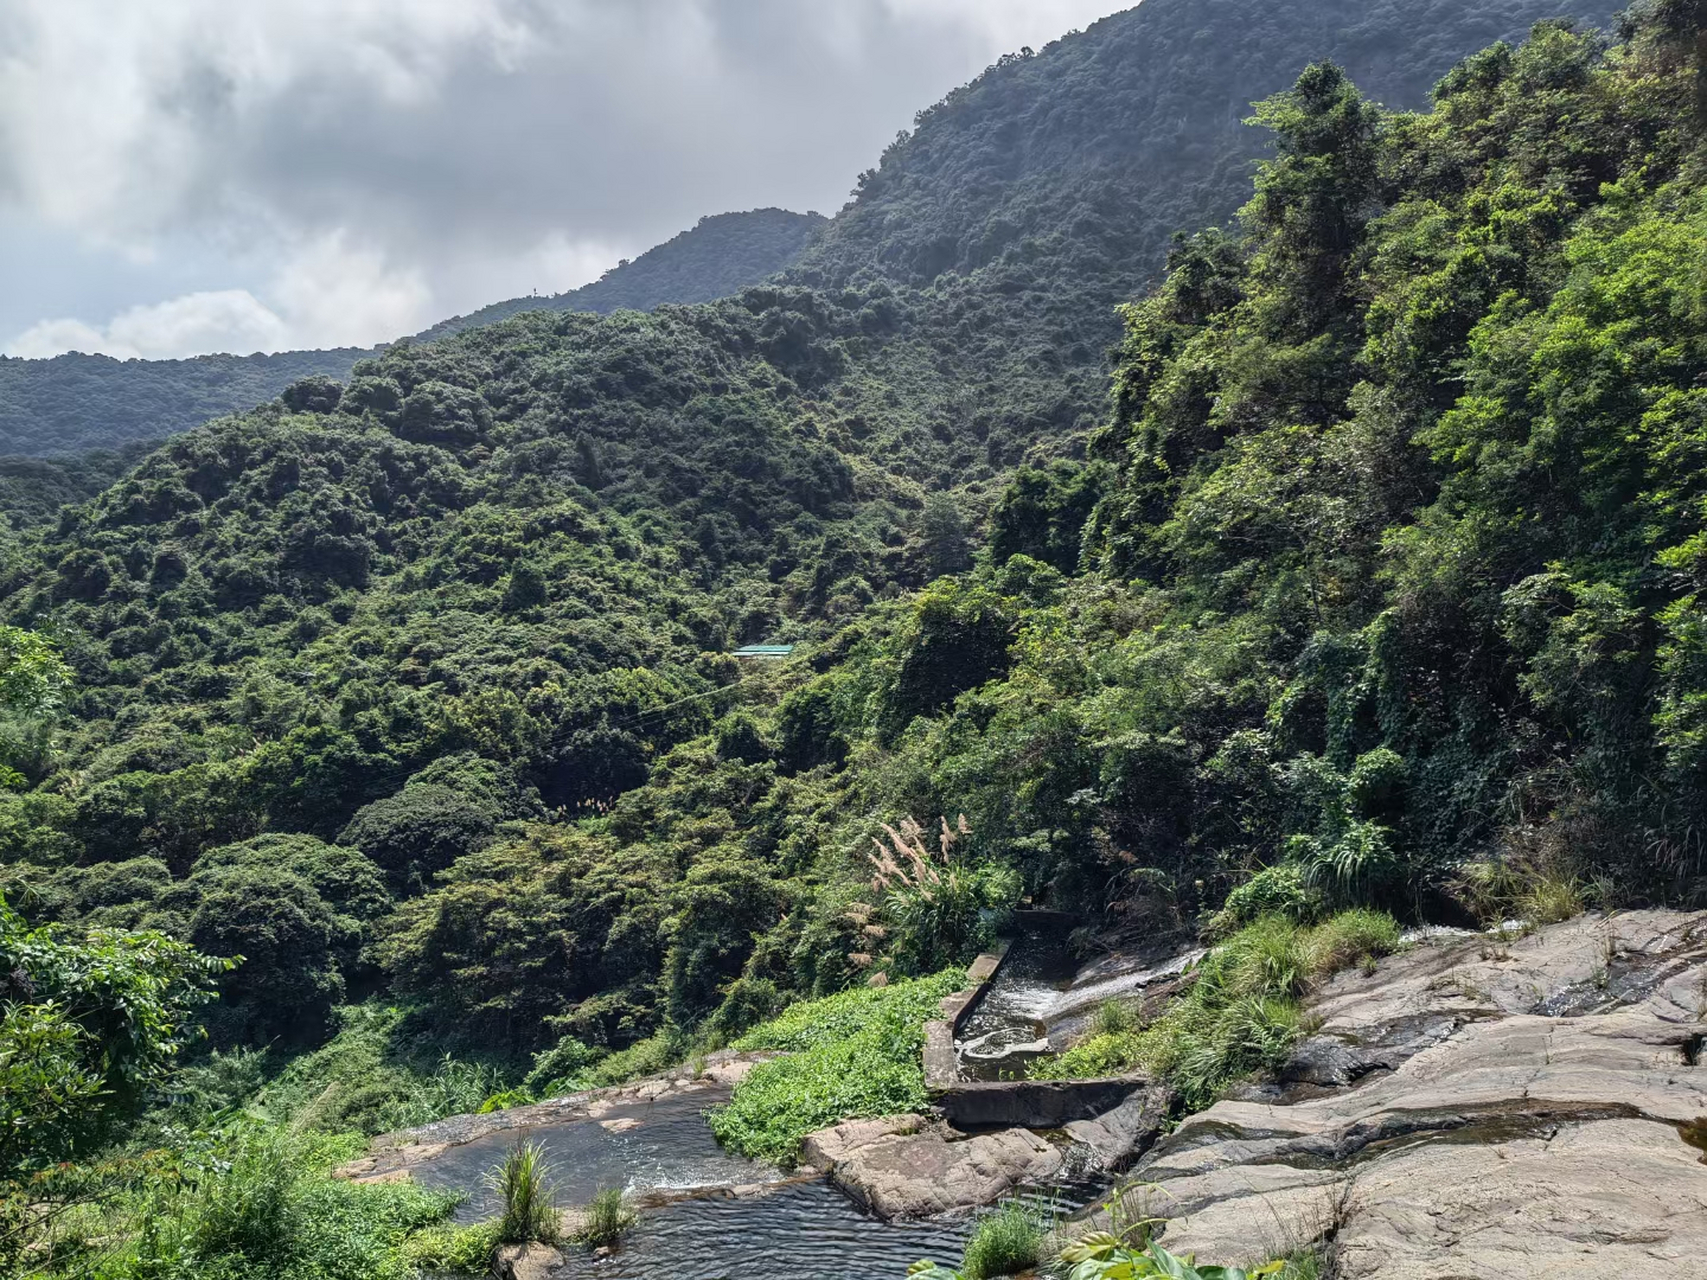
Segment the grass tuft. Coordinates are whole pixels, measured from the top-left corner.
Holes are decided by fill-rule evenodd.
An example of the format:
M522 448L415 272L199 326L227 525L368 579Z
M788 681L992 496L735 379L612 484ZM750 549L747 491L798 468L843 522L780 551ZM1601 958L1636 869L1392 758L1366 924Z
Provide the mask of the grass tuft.
M555 1189L550 1181L542 1143L519 1142L507 1152L503 1161L487 1174L487 1183L501 1195L503 1208L498 1224L498 1236L502 1243L523 1243L531 1241L555 1243L559 1236L558 1216L555 1204Z
M637 1214L630 1206L621 1187L600 1188L589 1203L587 1220L575 1236L579 1242L596 1247L614 1244L637 1221Z
M993 1277L1012 1275L1038 1265L1041 1260L1049 1224L1036 1208L1019 1202L1010 1202L978 1222L965 1246L960 1274L963 1280L989 1280Z

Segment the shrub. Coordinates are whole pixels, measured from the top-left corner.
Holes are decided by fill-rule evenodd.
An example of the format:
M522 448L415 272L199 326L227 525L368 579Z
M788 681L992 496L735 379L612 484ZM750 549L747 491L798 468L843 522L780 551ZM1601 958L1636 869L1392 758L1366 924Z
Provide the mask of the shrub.
M586 1221L575 1236L579 1242L595 1246L606 1246L616 1243L637 1219L637 1215L629 1205L621 1188L610 1187L597 1189L588 1207Z
M1299 923L1307 923L1319 917L1323 908L1322 894L1306 882L1303 868L1288 862L1259 870L1245 883L1230 893L1212 925L1213 932L1225 933L1252 922L1265 915L1280 915Z
M502 1243L557 1242L559 1231L554 1187L549 1178L542 1143L520 1141L507 1152L503 1161L486 1175L487 1183L500 1195L503 1205L497 1232Z
M980 1220L975 1227L964 1248L961 1272L962 1280L989 1280L994 1277L1011 1275L1036 1266L1040 1260L1048 1223L1035 1207L1013 1201Z

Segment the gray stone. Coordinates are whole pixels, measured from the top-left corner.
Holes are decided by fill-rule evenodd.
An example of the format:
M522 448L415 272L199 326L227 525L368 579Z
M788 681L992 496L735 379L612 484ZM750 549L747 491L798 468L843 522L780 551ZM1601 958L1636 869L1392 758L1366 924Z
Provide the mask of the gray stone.
M962 1135L937 1122L919 1122L919 1117L889 1117L874 1121L847 1122L806 1138L802 1151L818 1168L827 1168L835 1182L852 1197L884 1218L921 1217L990 1204L1022 1185L1047 1185L1062 1168L1063 1154L1039 1135L1018 1128L974 1135Z
M1136 1166L1125 1213L1164 1217L1167 1247L1217 1263L1254 1263L1312 1241L1331 1241L1344 1280L1540 1275L1616 1275L1625 1280L1696 1274L1707 1251L1707 1121L1707 1067L1697 1065L1707 1033L1707 915L1645 911L1569 922L1521 938L1452 940L1391 958L1374 975L1341 975L1312 1002L1321 1027L1288 1067L1292 1084L1225 1100L1187 1119Z
M568 1275L567 1264L562 1254L553 1247L538 1243L500 1246L494 1259L493 1271L498 1280L554 1280Z

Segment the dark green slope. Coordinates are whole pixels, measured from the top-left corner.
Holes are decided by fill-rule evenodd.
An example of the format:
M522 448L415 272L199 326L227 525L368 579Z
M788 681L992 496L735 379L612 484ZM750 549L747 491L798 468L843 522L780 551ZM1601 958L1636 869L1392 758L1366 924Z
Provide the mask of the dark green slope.
M220 354L181 360L118 360L107 356L71 353L40 361L0 357L0 453L36 456L62 455L162 439L218 416L270 400L294 380L317 375L345 378L353 362L367 352L354 348L240 356Z
M415 336L417 341L430 341L531 310L608 313L620 309L648 311L662 304L705 302L728 296L784 270L796 260L815 232L828 222L822 216L771 208L704 217L692 228L605 273L598 281L562 294L511 299L437 324Z
M1432 83L1460 58L1500 37L1521 37L1535 21L1563 14L1604 27L1617 6L1607 0L1433 0L1427 3L1356 0L1149 0L1026 56L1010 56L917 117L916 128L892 145L788 278L817 288L884 283L899 289L933 361L958 383L943 409L953 431L981 433L993 413L1046 444L1043 452L1073 454L1103 411L1105 351L1119 336L1114 307L1155 283L1174 232L1227 221L1247 196L1253 163L1265 152L1266 134L1243 124L1253 101L1283 89L1313 60L1342 61L1372 97L1395 106L1421 106ZM1019 454L995 454L997 467L1019 461Z
M55 866L42 890L58 913L184 921L211 873L210 850L270 832L347 839L384 870L391 893L419 904L435 873L468 853L457 874L488 905L515 901L496 881L538 875L561 970L539 979L494 972L493 1010L513 986L517 1039L585 1002L583 1029L612 1044L705 1014L788 903L794 931L768 950L766 982L802 981L788 956L841 945L801 936L820 874L843 879L867 818L978 806L979 850L1019 861L1033 889L1066 895L1106 877L1103 853L1189 835L1194 856L1222 837L1148 801L1191 794L1199 754L1261 719L1278 675L1249 659L1240 620L1199 647L1188 634L1220 610L1243 621L1250 568L1215 560L1216 535L1188 542L1218 589L1195 614L1129 583L1159 553L1135 525L1168 518L1169 493L1146 509L1147 455L1114 458L1124 488L1102 508L1125 559L1062 614L1023 612L1063 589L1051 570L1020 556L997 577L892 602L965 556L963 518L934 490L955 489L966 517L981 516L1018 458L1102 417L1101 335L1118 287L1094 272L1095 219L1109 226L1105 272L1137 278L1142 235L1113 196L971 271L944 271L924 284L766 285L714 303L602 315L535 312L359 363L347 388L318 390L192 431L152 455L128 478L24 544L2 581L7 619L56 631L79 679L59 741L15 744L25 790L0 796L0 860ZM1022 120L1098 121L1103 102L1173 65L1122 62L1106 24L991 74L984 87L1072 56L1084 73L1009 104ZM998 524L1004 547L1072 572L1094 483L1031 477ZM826 638L850 623L817 657L826 680L761 730L737 712L754 690L724 651L737 640ZM406 909L420 949L394 962L402 981L445 985L425 956L536 955L534 944L494 947L461 895ZM967 719L919 728L1006 665L1020 633L1027 677ZM1221 40L1237 45L1275 6L1170 7L1182 42L1213 12ZM1265 380L1312 380L1309 352L1266 370L1259 334L1225 403L1260 402ZM1185 361L1173 368L1182 456L1214 444ZM481 862L501 823L561 808L559 821ZM1384 7L1387 65L1400 67L1413 11ZM1261 474L1226 500L1229 521L1280 484ZM110 886L107 865L141 858L131 899ZM1268 584L1283 608L1310 598L1298 578ZM1061 711L1051 681L1072 681L1090 705ZM789 780L846 759L857 767L845 780ZM1378 544L1379 516L1354 525L1358 548ZM1182 618L1153 654L1148 622ZM257 1034L288 1012L255 1008ZM1009 188L1052 199L1035 175ZM936 114L915 135L935 148Z
M46 360L0 359L0 454L53 456L164 438L224 414L244 410L273 398L294 381L313 376L348 378L352 364L372 351L347 348L245 356L211 355L186 360L146 361L73 353ZM663 303L699 302L726 296L773 275L793 261L823 218L773 209L713 216L581 289L547 298L516 298L434 326L415 340L433 340L529 310L609 312L620 308L648 310Z

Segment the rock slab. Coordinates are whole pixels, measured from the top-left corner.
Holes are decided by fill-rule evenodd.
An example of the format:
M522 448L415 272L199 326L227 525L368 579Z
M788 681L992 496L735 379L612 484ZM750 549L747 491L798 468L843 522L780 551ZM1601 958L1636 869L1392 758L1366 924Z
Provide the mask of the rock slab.
M1023 1185L1046 1185L1062 1170L1063 1152L1038 1135L1020 1127L972 1135L960 1134L943 1124L912 1115L843 1123L806 1138L802 1154L818 1168L825 1170L847 1194L885 1219L925 1217L989 1204Z
M1313 1003L1321 1028L1295 1061L1290 1081L1248 1091L1188 1118L1140 1162L1124 1195L1126 1213L1164 1216L1167 1247L1215 1262L1250 1264L1313 1241L1331 1250L1343 1280L1440 1280L1463 1277L1616 1275L1622 1280L1664 1280L1707 1272L1707 1065L1707 914L1644 911L1566 922L1521 938L1469 938L1390 958L1374 975L1340 975Z

